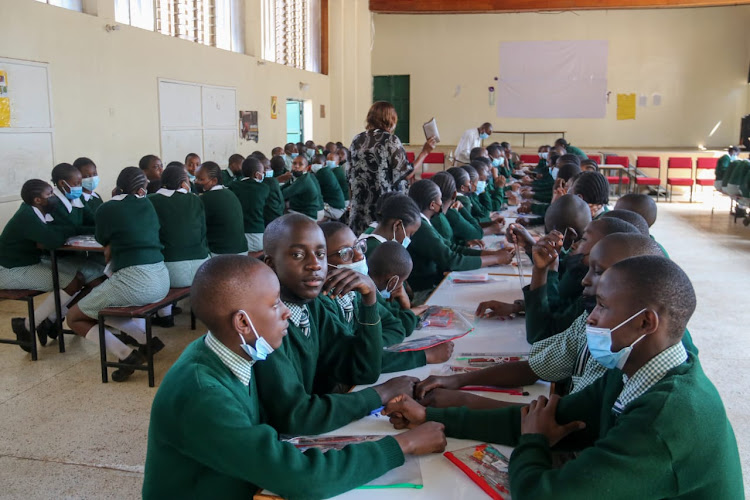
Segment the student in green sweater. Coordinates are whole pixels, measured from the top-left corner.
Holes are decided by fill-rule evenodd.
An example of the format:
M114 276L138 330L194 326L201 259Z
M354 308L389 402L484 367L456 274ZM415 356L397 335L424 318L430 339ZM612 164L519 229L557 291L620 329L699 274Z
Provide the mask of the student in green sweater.
M447 171L454 179L457 192L457 200L460 204L456 209L463 219L476 229L481 230L483 235L496 234L503 234L502 224L497 216L495 221L491 220L481 222L472 213L472 203L469 198L475 185L478 180L478 173L473 180L470 175L471 169L475 175L476 170L469 166L466 166L470 168L458 167L451 167ZM446 214L451 219L456 217L452 214Z
M730 164L738 158L739 154L739 148L735 146L730 146L727 150L727 154L725 154L718 159L715 171L715 182L714 186L716 190L721 190L723 178Z
M419 180L410 187L409 196L414 200L421 212L422 224L414 235L412 242L408 249L415 267L408 282L415 292L421 292L419 296L415 295L414 303L423 304L429 294L440 282L448 271L472 270L489 266L510 264L513 252L507 249L494 251L467 249L457 251L451 248L450 243L443 239L431 224L430 219L442 209L442 195L437 185L430 180Z
M263 421L258 392L258 368L272 361L282 347L290 313L281 300L279 282L268 267L249 257L223 255L210 260L198 272L191 291L194 313L209 329L208 333L190 344L164 377L152 404L143 488L143 499L194 498L250 499L259 488L267 489L286 498L327 498L359 486L404 463L404 454L423 454L443 451L445 442L441 424L430 424L402 434L323 453L315 448L301 453L294 445L281 441L275 429Z
M597 219L605 212L610 210L609 204L609 191L610 187L606 177L602 173L589 171L582 173L576 177L574 182L569 190L570 193L580 197L588 204L591 210L593 220Z
M348 207L350 203L350 195L351 197L350 187L346 175L348 165L347 154L346 156L347 150L343 147L343 154L341 155L329 153L327 160L327 164L336 178L344 197L346 207ZM337 165L331 166L328 162L335 161Z
M518 207L518 213L529 213L535 215L544 216L551 203L552 203L562 195L567 193L568 186L572 184L572 179L576 177L582 172L577 156L571 155L565 155L573 158L576 160L564 160L561 158L557 160L555 170L557 170L552 197L550 203L538 202L534 202L530 200L525 201Z
M729 196L735 197L740 195L740 185L745 175L750 169L750 159L739 159L732 162L727 170L723 180L723 184L724 188L723 192Z
M696 305L695 292L686 274L674 263L662 257L642 256L619 261L602 275L597 290L597 305L588 318L587 343L592 356L612 370L582 391L565 397L540 398L526 407L491 410L445 409L426 409L406 396L398 398L384 409L398 429L429 421L444 422L448 436L515 446L509 465L511 495L514 499L537 498L615 498L668 499L744 498L743 479L735 437L717 390L703 372L697 357L685 350L680 340ZM559 443L561 448L579 450L576 459L555 468L550 451Z
M399 393L412 391L416 379L409 377L397 377L383 384L348 394L329 394L315 389L331 386L331 382L352 385L374 383L380 375L382 358L382 329L375 286L368 277L349 269L333 269L328 273L327 253L324 235L315 222L300 214L288 214L270 223L264 235L264 260L277 274L281 287L281 299L291 311L287 336L272 358L256 368L259 396L270 424L281 433L304 434L319 434L338 428L366 415ZM355 290L362 295L356 330L352 337L350 327L339 319L338 305L331 299Z
M51 175L53 187L53 194L60 200L51 215L54 219L53 224L57 226L68 226L72 228L74 234L94 234L94 215L91 209L85 206L83 197L82 178L80 171L69 163L60 163L53 168Z
M578 156L582 159L588 158L586 154L580 149L570 144L565 138L560 138L555 141L554 146L564 148L565 152L561 154L569 153L567 154L573 154Z
M247 255L248 250L247 241L245 237L242 206L235 194L221 183L222 171L217 163L208 161L203 163L196 172L196 183L200 188L202 192L200 199L203 204L206 223L206 239L211 256L223 254L236 254Z
M101 196L95 191L99 184L99 178L96 166L92 160L81 156L74 161L73 166L77 168L81 174L82 178L83 200L84 205L90 210L92 214L104 203Z
M242 163L243 179L233 183L228 187L237 197L242 205L245 236L247 241L249 252L256 254L262 251L262 241L265 224L264 212L270 192L269 186L264 183L265 175L265 169L257 158L249 156Z
M53 193L50 185L39 179L25 181L21 190L22 203L14 215L5 226L0 236L0 289L6 290L13 289L38 290L47 292L53 290L53 279L51 263L44 255L44 250L54 249L63 245L68 237L73 235L73 228L69 226L53 226L51 214L59 200ZM11 323L12 329L19 341L32 342L32 332L36 331L40 342L43 346L47 344L47 338L52 329L55 316L54 296L50 294L35 310L35 324L31 325L28 318L12 318ZM85 278L72 262L59 258L58 269L60 284L64 287L60 291L61 304L66 307L85 285ZM30 347L22 345L23 351L32 352Z
M99 345L98 313L103 308L145 305L164 299L169 290L169 273L165 265L159 234L159 220L153 205L145 196L148 182L144 172L136 167L126 167L117 177L116 195L96 211L96 240L104 246L111 274L108 279L94 289L70 309L67 318L68 325L78 335ZM138 349L132 349L113 335L110 329L105 329L105 346L107 351L125 364L138 365L145 363L145 322L120 318L107 318L107 325L116 328L129 335L139 345ZM129 368L119 368L112 373L112 379L117 382L125 381L134 371ZM164 345L153 336L151 349L152 353Z
M320 187L321 194L324 204L324 208L325 216L334 221L339 220L344 213L346 206L344 195L336 178L332 171L336 164L334 159L327 161L323 155L316 155L311 165L311 169L317 180ZM328 155L334 157L337 155Z
M316 221L321 220L324 216L322 209L323 203L319 185L310 173L310 167L308 164L307 159L301 156L296 156L292 163L292 169L293 181L282 187L282 192L284 199L288 204L290 212L300 213Z
M161 160L158 156L149 154L142 157L139 161L138 165L146 177L149 183L151 182L160 180L163 170L163 164Z
M446 240L451 243L451 247L458 250L469 247L484 249L485 245L482 239L481 229L478 237L470 238L470 236L477 236L477 228L461 217L456 208L461 203L456 200L457 194L455 182L453 176L446 172L439 172L430 179L439 186L442 196L442 209L432 217L430 221L438 233Z
M367 249L365 254L368 259L377 246L387 241L395 241L407 249L411 243L411 239L423 223L419 209L412 199L405 195L395 192L390 192L382 195L376 205L376 213L377 223L375 227L370 227L358 238L367 241Z
M263 182L269 189L269 194L263 212L264 222L266 226L276 219L284 214L285 204L280 185L280 177L274 177L274 172L269 159L264 156L262 157L253 155L262 163L264 170L264 178Z
M186 156L184 166L188 176L190 189L189 192L196 193L197 189L195 183L196 172L202 163L199 155L195 153L190 153Z
M230 186L230 182L239 181L243 178L242 171L242 164L245 158L239 154L232 154L228 160L228 166L227 170L221 170L222 180L222 184L226 187ZM196 177L199 175L196 171Z

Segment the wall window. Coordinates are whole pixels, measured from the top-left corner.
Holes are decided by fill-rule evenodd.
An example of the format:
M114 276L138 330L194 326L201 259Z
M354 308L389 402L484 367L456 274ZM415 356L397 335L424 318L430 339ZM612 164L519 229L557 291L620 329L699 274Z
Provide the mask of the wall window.
M262 0L262 57L267 60L298 68L316 72L321 72L321 5L320 0Z
M82 0L35 0L42 3L43 3L76 11L83 12Z

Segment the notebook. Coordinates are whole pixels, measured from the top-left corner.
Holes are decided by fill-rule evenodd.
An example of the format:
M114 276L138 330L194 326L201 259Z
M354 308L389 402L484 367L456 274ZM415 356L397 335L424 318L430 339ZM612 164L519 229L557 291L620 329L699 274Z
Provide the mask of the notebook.
M426 139L430 139L434 137L436 142L440 143L440 138L435 118L434 117L427 122L423 124L423 128L425 135Z

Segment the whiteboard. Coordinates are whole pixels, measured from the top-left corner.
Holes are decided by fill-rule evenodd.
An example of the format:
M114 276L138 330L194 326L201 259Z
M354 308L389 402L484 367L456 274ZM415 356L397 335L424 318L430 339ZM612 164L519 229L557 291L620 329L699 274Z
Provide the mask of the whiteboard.
M236 102L236 90L227 88L207 87L202 87L203 119L203 126L207 128L222 127L231 128L235 128L237 124Z
M21 187L26 180L37 178L50 182L51 171L54 165L52 135L51 133L37 133L20 132L16 133L0 133L0 166L3 180L0 187L3 197L2 201L8 201L20 199Z
M188 153L196 153L203 159L202 138L202 132L200 128L195 130L170 130L162 132L162 137L161 158L165 167L169 162L176 161L183 162Z
M227 165L229 157L237 152L236 145L236 136L238 132L234 129L229 130L204 130L203 135L204 140L203 145L203 154L202 159L213 161L223 166Z
M162 128L201 128L202 124L201 113L201 90L200 86L193 84L186 84L161 81L159 87L159 99L161 123Z

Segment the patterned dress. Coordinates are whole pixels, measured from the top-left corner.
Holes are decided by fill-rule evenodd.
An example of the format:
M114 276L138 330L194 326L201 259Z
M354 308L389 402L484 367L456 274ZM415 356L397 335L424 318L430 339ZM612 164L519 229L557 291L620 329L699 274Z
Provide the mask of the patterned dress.
M362 132L354 137L350 148L351 154L350 167L347 174L348 181L351 189L351 205L350 226L355 234L362 234L370 224L376 220L376 203L382 194L392 191L405 192L408 186L408 182L402 178L408 174L410 169L405 151L399 138L394 135L379 129Z

